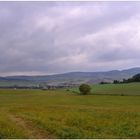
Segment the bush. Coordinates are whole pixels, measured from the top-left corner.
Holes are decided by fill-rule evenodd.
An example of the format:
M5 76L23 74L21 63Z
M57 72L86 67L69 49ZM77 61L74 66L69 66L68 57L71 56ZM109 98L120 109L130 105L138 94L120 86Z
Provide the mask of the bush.
M82 84L79 86L79 90L82 95L86 95L90 93L91 89L91 87L87 84Z

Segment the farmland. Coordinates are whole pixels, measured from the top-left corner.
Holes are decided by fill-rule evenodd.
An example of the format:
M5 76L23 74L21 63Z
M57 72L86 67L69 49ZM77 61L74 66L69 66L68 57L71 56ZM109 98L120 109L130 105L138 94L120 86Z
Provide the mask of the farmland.
M54 90L0 90L0 138L86 138L140 138L140 95L140 87L138 83L132 83L134 84L98 85L93 85L92 94L84 96L78 95L72 91L77 91L77 89L70 89L69 91L60 89Z
M107 84L103 85L97 84L98 85L93 85L92 88L91 94L96 95L94 94L99 95L140 95L140 84L138 83L130 83L126 84ZM76 88L72 89L72 91L79 92L78 89L79 88Z

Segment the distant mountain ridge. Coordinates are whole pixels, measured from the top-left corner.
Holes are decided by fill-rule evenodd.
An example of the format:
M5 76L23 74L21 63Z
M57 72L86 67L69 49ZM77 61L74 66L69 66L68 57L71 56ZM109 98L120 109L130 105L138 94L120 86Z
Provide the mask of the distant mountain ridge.
M138 68L133 68L125 70L115 70L103 72L72 72L61 74L50 75L38 76L12 76L0 77L0 82L4 81L5 82L24 82L36 82L40 83L44 82L48 84L56 85L63 84L69 84L74 83L72 84L88 83L92 84L93 83L98 83L102 81L107 82L112 82L114 80L121 80L125 78L129 78L136 74L140 73L140 67L136 67Z

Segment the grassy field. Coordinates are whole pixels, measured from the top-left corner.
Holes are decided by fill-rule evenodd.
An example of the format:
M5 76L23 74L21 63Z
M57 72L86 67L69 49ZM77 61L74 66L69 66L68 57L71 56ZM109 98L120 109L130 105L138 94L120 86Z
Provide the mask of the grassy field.
M129 83L127 84L108 84L100 85L102 84L94 85L93 84L92 89L91 94L102 95L140 95L140 83ZM75 89L71 89L71 91L79 92L78 88L73 88Z
M131 96L133 95L140 95L140 88L139 84L126 84L122 85L99 85L93 86L93 93L104 94L112 94L110 95L90 95L84 96L75 94L70 91L62 90L42 91L44 90L0 90L0 138L86 138L140 138L140 96ZM119 96L118 93L122 93L130 96ZM111 96L117 93L117 95Z

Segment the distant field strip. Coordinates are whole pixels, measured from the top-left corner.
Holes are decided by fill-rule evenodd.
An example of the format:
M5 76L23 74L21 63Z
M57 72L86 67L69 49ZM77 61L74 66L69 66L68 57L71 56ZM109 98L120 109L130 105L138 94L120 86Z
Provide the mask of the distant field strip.
M92 88L91 94L102 95L102 94L107 95L140 95L140 83L129 83L127 84L108 84L100 85L102 84L98 85L93 85ZM74 88L72 89L70 90L72 91L79 92L78 88Z

